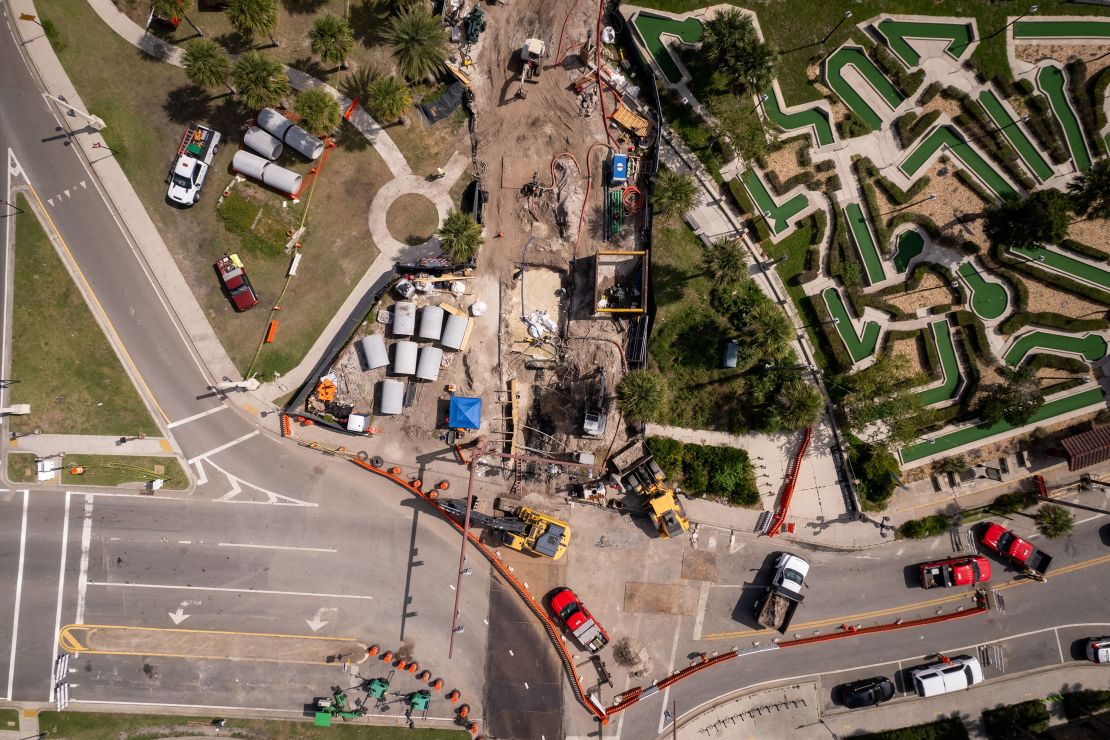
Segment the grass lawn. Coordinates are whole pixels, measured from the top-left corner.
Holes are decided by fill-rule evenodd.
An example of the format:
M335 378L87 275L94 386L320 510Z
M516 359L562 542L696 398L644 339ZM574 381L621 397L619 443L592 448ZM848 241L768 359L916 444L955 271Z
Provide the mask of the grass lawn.
M10 386L11 403L31 403L31 414L8 417L11 432L28 432L38 428L44 433L134 435L141 432L157 436L160 432L55 249L26 200L21 194L16 202L23 212L16 217L12 325L12 378L19 381Z
M90 110L108 122L104 136L166 242L219 337L240 370L246 370L267 325L269 308L284 286L290 257L270 244L267 250L227 229L214 207L220 191L231 179L229 167L239 131L251 116L232 99L222 95L213 99L189 85L182 70L155 61L130 46L103 24L85 3L62 0L43 0L37 7L57 28L65 47L57 54ZM307 232L302 240L305 253L296 277L283 298L277 341L264 347L258 366L263 376L296 365L377 254L365 217L372 197L390 175L382 160L365 140L344 123L338 148L332 151L309 203L307 191L299 204L289 206L285 198L248 182L236 185L234 192L281 214L281 220L299 224L308 206ZM165 177L187 122L205 119L231 139L217 154L211 179L196 207L180 210L165 204ZM240 251L263 306L237 315L221 291L211 264L226 251ZM287 159L301 173L307 172L309 164L291 154Z
M982 37L988 37L976 49L970 60L988 79L998 75L1010 77L1004 47L1005 33L993 34L1007 24L1007 16L1016 17L1027 9L1028 4L1015 1L993 3L982 0L861 0L851 3L853 18L842 23L823 46L817 43L842 20L846 4L808 0L776 0L775 2L755 4L751 9L755 11L764 35L782 53L776 70L787 106L818 99L822 96L808 80L807 65L832 51L856 30L854 25L882 13L939 16L974 17ZM1110 9L1056 0L1038 2L1038 16L1065 15L1109 15ZM637 5L679 13L691 11L712 4L703 0L641 0Z
M67 484L112 486L124 483L148 482L156 478L163 478L165 489L182 490L188 487L188 480L176 458L163 456L90 455L68 454L63 458L63 468L62 483ZM86 467L86 471L79 475L71 475L69 469L80 466Z
M7 476L9 481L14 482L32 482L36 480L36 456L32 453L9 452L7 456Z
M797 278L805 271L807 253L812 247L814 236L812 218L805 218L791 235L776 244L766 239L761 245L770 258L778 259L785 255L786 259L778 263L775 268L778 272L805 325L811 346L814 350L814 358L820 368L825 370L828 366L824 335L814 329L819 319L806 300L804 289Z
M438 211L433 203L425 196L414 193L408 193L397 198L387 211L386 222L388 230L397 240L410 245L419 245L428 240L435 232L439 225Z
M39 714L39 727L54 737L63 737L69 740L98 740L109 737L118 740L135 740L156 737L200 734L211 725L212 717L165 716L76 712L68 710L62 713L46 711ZM362 740L391 740L405 738L416 740L435 740L470 737L466 731L449 729L423 729L409 730L405 727L357 725L338 721L330 728L316 728L309 722L244 719L228 719L219 736L254 738L264 737L270 740L296 740L320 738L358 738Z
M0 728L9 731L13 731L18 729L18 725L19 713L17 709L0 709Z

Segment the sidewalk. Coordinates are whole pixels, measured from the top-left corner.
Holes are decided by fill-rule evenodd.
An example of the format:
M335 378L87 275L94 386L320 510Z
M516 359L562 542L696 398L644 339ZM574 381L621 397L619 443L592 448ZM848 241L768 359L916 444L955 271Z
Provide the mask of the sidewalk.
M117 437L102 435L72 435L46 434L24 436L8 442L9 451L17 453L30 453L40 456L49 456L65 454L114 455L141 456L174 456L174 451L169 439L157 437L148 437L144 439L137 439L133 437Z

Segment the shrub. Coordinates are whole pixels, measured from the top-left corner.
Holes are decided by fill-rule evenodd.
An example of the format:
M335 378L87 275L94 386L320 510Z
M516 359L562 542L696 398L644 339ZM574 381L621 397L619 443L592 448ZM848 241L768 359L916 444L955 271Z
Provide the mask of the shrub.
M1053 164L1061 164L1068 161L1071 157L1064 146L1064 133L1054 116L1050 111L1049 103L1044 96L1037 94L1029 94L1024 101L1029 112L1027 127L1042 148L1048 153Z
M1002 740L1041 732L1048 728L1049 713L1042 699L1035 699L1016 704L1003 706L983 711L982 716L984 730L989 737Z
M850 453L850 459L858 479L858 490L864 510L873 511L882 509L892 496L898 480L899 466L896 458L884 448L871 445L859 445L853 447Z
M1097 262L1103 262L1110 261L1110 255L1103 251L1094 247L1089 246L1078 241L1070 239L1065 239L1057 245L1063 249L1072 252Z
M918 105L924 105L928 103L941 93L943 87L940 82L935 81L928 86L927 86L918 99Z
M759 495L755 483L754 473L747 454L744 450L730 447L715 447L692 444L685 444L682 465L684 490L695 495L710 494L724 497L732 504L748 506L758 503Z
M1032 81L1023 78L1018 80L1013 84L1019 94L1027 96L1033 93L1035 89Z
M920 519L908 520L898 527L898 533L903 537L911 539L922 539L943 534L949 529L949 521L943 516L934 514Z
M1017 491L1000 495L988 507L990 511L1001 516L1013 514L1037 504L1038 498L1035 490L1027 490L1025 491Z
M1107 88L1110 84L1110 68L1104 68L1093 78L1088 82L1087 93L1090 100L1094 102L1095 132L1101 131L1107 124L1107 117L1103 106L1096 102L1105 100ZM1105 140L1100 136L1094 136L1097 150L1100 154L1107 154L1107 146Z
M619 407L630 421L653 421L663 416L669 403L670 393L666 378L661 374L647 370L633 370L622 378L617 386L617 398Z
M1105 319L1075 319L1062 315L1048 312L1032 313L1021 311L1013 314L999 325L999 331L1004 334L1011 334L1030 324L1060 329L1072 333L1079 333L1093 331L1100 331L1110 328L1110 322Z
M982 186L978 180L967 172L962 167L955 170L955 175L958 180L967 187L986 205L991 205L995 203L995 197L991 194Z
M853 111L849 110L847 114L838 124L838 130L842 139L849 139L858 136L865 135L871 132L870 128L863 120L860 116Z
M664 437L650 437L645 440L648 449L657 463L663 470L669 479L674 480L678 479L682 471L682 464L684 453L684 444L680 441Z
M959 719L954 717L950 717L941 720L899 729L886 730L875 733L852 736L853 740L968 740L969 736L965 727Z

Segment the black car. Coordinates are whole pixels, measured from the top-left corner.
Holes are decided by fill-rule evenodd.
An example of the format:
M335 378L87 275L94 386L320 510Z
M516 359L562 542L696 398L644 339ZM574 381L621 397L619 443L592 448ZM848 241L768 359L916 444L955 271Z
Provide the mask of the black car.
M849 708L859 708L878 705L891 699L895 693L894 684L888 679L884 677L874 677L856 681L838 686L834 689L838 703Z

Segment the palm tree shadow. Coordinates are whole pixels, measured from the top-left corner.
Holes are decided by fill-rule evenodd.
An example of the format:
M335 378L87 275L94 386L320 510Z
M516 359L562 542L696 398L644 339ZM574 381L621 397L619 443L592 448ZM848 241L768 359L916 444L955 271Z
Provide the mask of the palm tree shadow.
M224 96L220 102L211 112L208 119L215 128L224 133L226 141L242 141L241 132L245 130L252 118L252 113L238 99L231 96Z
M253 48L253 40L235 31L231 31L214 37L214 41L224 48L229 54L240 54Z
M335 71L325 69L321 63L316 59L309 56L304 56L289 62L288 66L312 76L318 79L326 79L329 73Z
M293 15L306 15L316 12L326 4L328 0L281 0L282 5L286 11Z
M351 7L348 20L355 38L370 48L381 42L383 38L383 33L390 19L390 14L387 7L379 0L365 0L361 3Z
M365 104L368 99L370 89L374 83L381 75L377 67L373 65L357 69L342 77L338 86L341 93L347 97Z
M353 125L343 120L334 139L337 146L345 151L353 152L364 151L371 147L371 142Z
M202 88L196 85L188 84L169 91L163 104L163 111L171 121L177 124L185 124L197 120L203 120L208 118L211 107L212 97Z
M672 266L659 263L652 265L652 275L654 295L658 305L663 306L675 303L682 300L686 283L699 277L699 273L686 273Z

